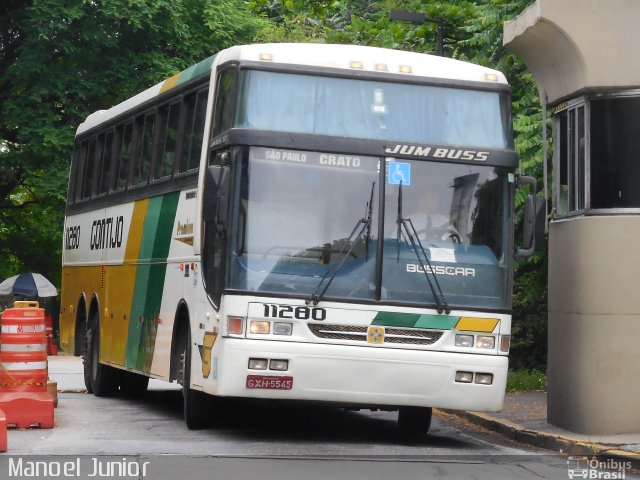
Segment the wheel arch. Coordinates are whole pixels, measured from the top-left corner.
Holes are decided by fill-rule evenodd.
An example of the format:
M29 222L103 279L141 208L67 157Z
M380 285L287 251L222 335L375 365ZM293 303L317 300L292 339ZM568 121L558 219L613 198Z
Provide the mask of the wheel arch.
M88 315L87 317L86 297L85 292L81 293L77 303L74 336L74 356L79 356L84 354L85 347L84 342L87 329L87 323Z
M180 354L183 344L186 342L188 329L190 329L190 314L188 306L185 300L183 298L178 304L174 318L171 345L170 368L170 381L178 380L178 374L181 368L181 363Z

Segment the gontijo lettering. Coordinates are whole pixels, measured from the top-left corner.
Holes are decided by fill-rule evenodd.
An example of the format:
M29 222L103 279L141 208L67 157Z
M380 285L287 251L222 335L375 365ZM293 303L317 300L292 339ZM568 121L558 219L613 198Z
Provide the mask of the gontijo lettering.
M92 250L110 248L120 248L122 245L124 225L124 219L122 215L118 217L111 217L93 221L92 223L90 239L90 249Z

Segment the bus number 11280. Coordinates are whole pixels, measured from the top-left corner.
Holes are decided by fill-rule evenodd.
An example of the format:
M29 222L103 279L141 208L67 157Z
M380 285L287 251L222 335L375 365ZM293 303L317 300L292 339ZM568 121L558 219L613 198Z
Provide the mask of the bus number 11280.
M298 306L296 307L288 305L263 304L264 310L264 317L271 318L290 319L322 321L326 319L326 309L317 307Z

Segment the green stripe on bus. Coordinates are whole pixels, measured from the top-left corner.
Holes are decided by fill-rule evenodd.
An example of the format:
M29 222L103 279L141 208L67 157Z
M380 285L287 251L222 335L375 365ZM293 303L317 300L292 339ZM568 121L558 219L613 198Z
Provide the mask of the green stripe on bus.
M459 321L460 317L456 316L432 315L420 315L420 317L416 323L415 328L433 329L444 330L450 330L454 328L458 321Z
M136 274L136 279L129 323L125 361L127 367L149 373L154 349L158 318L161 304L166 272L166 261L170 246L179 197L179 192L174 192L167 195L150 199L144 224Z
M412 328L421 315L417 314L413 314L390 312L379 312L373 320L372 325L396 327Z
M180 85L200 76L208 73L211 69L212 64L216 56L216 54L192 66L181 72L177 81L176 86Z
M457 315L456 317L440 315L425 315L405 313L389 312L379 312L373 320L372 325L393 327L450 330L455 327L460 318Z

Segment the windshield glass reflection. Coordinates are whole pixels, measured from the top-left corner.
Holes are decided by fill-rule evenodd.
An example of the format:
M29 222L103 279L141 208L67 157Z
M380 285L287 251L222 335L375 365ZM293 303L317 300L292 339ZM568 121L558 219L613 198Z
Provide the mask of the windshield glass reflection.
M508 240L507 236L510 213L508 178L507 172L492 167L411 161L388 161L385 206L385 226L382 297L388 300L415 302L435 302L425 278L425 271L436 276L449 304L502 307L507 297L506 292L507 269L510 265L510 256L507 252ZM406 234L399 234L397 227L389 219L396 218L399 205L402 209L402 217L413 225L416 235L432 267L420 261Z
M368 139L388 140L449 145L472 145L478 147L499 149L512 148L512 141L509 96L505 93L433 86L404 84L385 82L259 71L245 71L241 85L238 115L235 126L242 128Z
M311 295L317 288L323 277L334 276L326 291L327 296L372 299L375 291L375 250L370 248L377 235L378 159L368 157L333 155L305 152L295 152L252 147L249 162L243 169L240 205L240 240L233 257L231 276L232 288L254 291ZM374 200L372 220L362 235L353 236L353 232L369 214L369 201ZM339 266L335 276L332 270Z
M507 170L494 167L420 161L387 161L381 173L379 158L293 151L253 147L242 166L232 247L230 269L230 289L292 296L307 299L354 299L438 306L425 277L425 267L433 279L434 274L451 308L477 307L509 308L507 292L511 265L511 241L508 236L511 211L511 186ZM429 262L422 261L404 234L398 235L398 210L400 183L402 187L402 217L412 224ZM379 222L384 212L383 245L379 245ZM385 188L383 213L379 201L381 184ZM376 285L376 273L381 268L382 281Z

